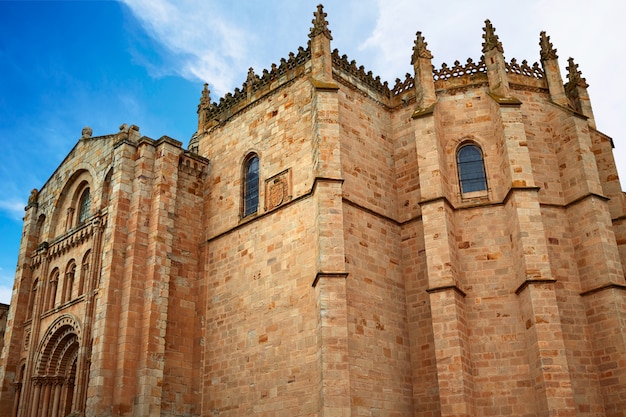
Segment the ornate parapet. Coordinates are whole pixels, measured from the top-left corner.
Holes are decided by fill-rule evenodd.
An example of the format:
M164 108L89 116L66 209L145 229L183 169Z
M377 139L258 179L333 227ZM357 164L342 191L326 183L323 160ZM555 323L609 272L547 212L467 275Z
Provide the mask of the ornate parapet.
M382 82L379 76L374 77L371 71L366 72L364 66L357 66L356 60L349 61L347 56L345 54L340 57L338 50L334 49L332 55L333 68L344 75L348 75L348 80L356 84L361 84L379 94L383 97L388 98L390 93L387 81Z
M312 54L310 45L306 48L299 47L297 54L290 53L288 59L281 59L279 65L273 64L269 70L263 70L261 75L256 74L250 67L246 81L232 93L228 93L217 102L211 103L207 84L205 85L198 110L199 118L198 135L225 121L249 105L306 73L311 73ZM345 85L351 85L369 94L372 98L389 107L402 105L415 98L415 78L407 73L404 80L397 78L393 87L362 66L358 66L355 60L350 61L346 55L340 55L338 50L334 49L331 54L333 78ZM435 90L447 90L488 83L487 67L483 56L476 62L470 58L463 64L456 60L452 66L443 63L440 69L432 68ZM514 58L509 62L502 63L507 78L514 89L547 89L546 73L537 62L530 66L525 59L520 63ZM501 54L502 46L491 25L487 20L484 48L489 51L495 51ZM189 148L197 152L197 137L193 145ZM326 34L320 29L316 33Z
M180 156L179 163L178 167L179 171L183 172L189 175L204 179L208 173L209 159L187 152Z
M306 72L306 63L310 61L311 57L311 53L310 48L305 49L300 47L297 54L290 53L288 59L281 59L279 65L273 64L270 70L263 70L261 77L250 70L247 79L243 84L241 88L236 88L233 93L227 93L224 97L220 98L219 103L211 103L203 116L204 128L209 128L226 120L250 104L302 75Z

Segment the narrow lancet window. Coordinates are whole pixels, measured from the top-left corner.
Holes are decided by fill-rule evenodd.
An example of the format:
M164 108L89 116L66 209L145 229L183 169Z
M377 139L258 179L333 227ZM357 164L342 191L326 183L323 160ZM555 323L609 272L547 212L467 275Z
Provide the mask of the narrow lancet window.
M243 214L244 217L248 216L257 212L259 200L259 158L255 153L247 157L244 166L244 182L243 203L244 207Z

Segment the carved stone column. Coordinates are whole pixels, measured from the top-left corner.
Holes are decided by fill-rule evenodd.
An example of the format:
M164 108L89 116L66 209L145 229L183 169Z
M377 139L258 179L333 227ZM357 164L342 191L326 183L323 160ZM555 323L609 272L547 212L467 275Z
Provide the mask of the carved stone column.
M55 380L54 384L52 404L52 408L51 417L58 417L59 411L59 407L60 401L61 391L63 380L62 378L59 378Z
M35 378L33 382L33 387L32 400L30 406L29 417L37 417L39 409L40 401L41 387L41 381Z
M41 417L48 417L51 389L51 381L47 378L45 378L42 385L43 397L41 405Z

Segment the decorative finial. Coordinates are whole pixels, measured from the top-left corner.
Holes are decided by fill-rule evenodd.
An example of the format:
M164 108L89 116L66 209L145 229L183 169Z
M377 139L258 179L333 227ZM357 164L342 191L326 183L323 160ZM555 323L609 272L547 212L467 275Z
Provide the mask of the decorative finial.
M248 86L252 86L255 82L257 77L256 76L253 68L251 66L248 71L247 78L247 80Z
M90 126L85 126L82 130L82 138L89 138L92 136L93 132L92 128L88 127Z
M433 57L431 53L427 48L427 44L425 40L420 31L416 32L416 38L413 49L413 53L411 61L411 64L413 64L420 58L432 59Z
M326 20L327 14L323 10L323 4L318 4L316 13L314 11L314 19L312 20L313 26L310 31L309 38L313 39L315 37L322 34L331 41L333 39L331 33L328 27L328 23Z
M210 104L210 91L208 87L208 83L204 83L204 87L202 93L202 95L200 101L200 107L208 107Z
M585 78L582 77L582 73L578 69L578 64L574 64L574 60L571 56L568 60L568 64L567 68L568 72L567 78L569 79L568 84L572 86L576 86L584 88L588 88Z
M495 33L495 29L492 25L488 18L485 22L485 28L483 29L485 33L482 36L485 41L482 45L483 47L482 52L485 53L495 48L497 48L499 52L504 53L503 48L498 36Z
M557 51L553 46L553 45L550 41L550 37L546 35L545 31L540 32L540 40L539 44L541 49L540 52L541 60L545 61L553 59L559 59L556 53Z

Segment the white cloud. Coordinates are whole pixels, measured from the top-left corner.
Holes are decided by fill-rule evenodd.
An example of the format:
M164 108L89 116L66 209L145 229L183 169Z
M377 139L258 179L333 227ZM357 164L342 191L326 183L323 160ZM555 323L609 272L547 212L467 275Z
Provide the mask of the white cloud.
M616 145L615 155L622 178L626 180L626 146L621 146L621 117L626 109L619 92L616 69L624 67L626 59L620 48L622 18L626 13L626 4L605 0L596 0L591 8L586 0L529 0L521 6L517 3L498 0L471 2L464 0L448 0L444 4L411 0L366 0L328 3L325 9L334 38L332 47L340 46L340 53L345 54L393 85L394 80L412 72L410 61L416 31L422 32L434 57L433 64L439 67L443 61L451 65L456 59L463 63L467 58L478 59L481 54L484 20L490 19L504 47L506 58L527 59L531 64L539 59L539 32L545 30L558 50L564 81L568 56L573 56L590 86L590 93L599 130L614 138ZM214 0L123 0L150 35L175 57L167 62L172 68L160 69L165 73L176 73L186 78L210 82L213 100L240 86L249 67L254 67L258 73L300 46L305 46L312 16L318 1L295 3L287 0L221 2Z
M239 68L246 65L250 37L243 29L221 12L218 2L212 1L192 1L188 0L175 2L167 0L123 0L140 22L148 34L156 40L170 52L176 55L177 67L169 70L189 79L197 79L210 82L217 93L221 95L232 89L234 73L233 68Z
M24 215L24 208L26 204L22 200L12 197L8 199L4 199L0 200L0 210L6 212L9 217L17 221L21 221Z
M0 303L6 304L10 304L11 299L12 295L12 288L10 287L0 285Z
M0 303L9 304L11 300L12 292L12 285L14 278L12 274L10 275L0 266Z
M623 140L622 116L626 111L616 70L626 66L626 55L619 43L622 38L623 17L626 13L626 4L607 0L596 0L591 8L585 0L529 0L520 7L512 2L488 0L477 2L468 2L464 0L449 0L445 2L445 13L441 13L441 4L408 0L397 0L391 3L384 0L377 0L379 4L379 14L375 29L359 46L374 73L390 81L396 77L403 78L405 72L412 72L409 62L416 31L422 32L434 57L433 64L440 68L442 61L451 64L457 59L463 64L467 58L478 59L481 54L484 19L490 19L503 45L506 58L526 59L531 63L539 60L539 35L542 30L546 31L558 51L563 80L567 82L566 73L567 59L572 56L590 85L589 89L598 130L614 138L615 146L614 155L624 185L626 180L626 144Z

